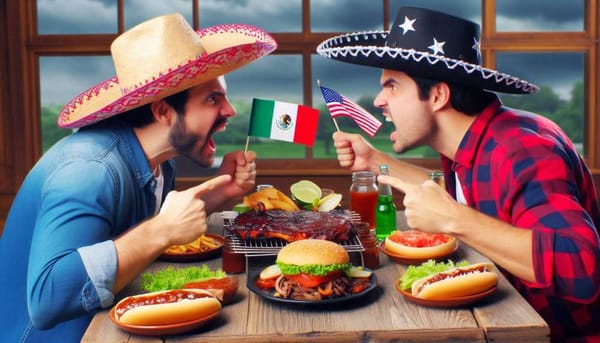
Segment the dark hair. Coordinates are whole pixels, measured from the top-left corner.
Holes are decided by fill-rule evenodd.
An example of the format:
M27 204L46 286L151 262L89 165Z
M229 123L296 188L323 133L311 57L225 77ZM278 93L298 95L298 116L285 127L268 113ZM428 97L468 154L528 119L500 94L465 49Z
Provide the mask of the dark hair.
M495 94L482 89L461 85L454 83L447 82L450 89L450 102L453 108L468 115L475 115L480 112L492 101L496 98ZM428 99L431 88L438 83L443 81L429 79L408 75L410 77L415 81L419 91L419 99L424 100Z
M129 127L141 128L154 122L154 117L151 110L151 104L147 104L128 111L103 121L107 123L114 122L126 123ZM189 89L177 93L169 96L163 99L166 103L172 107L180 117L184 115L184 108L188 99Z

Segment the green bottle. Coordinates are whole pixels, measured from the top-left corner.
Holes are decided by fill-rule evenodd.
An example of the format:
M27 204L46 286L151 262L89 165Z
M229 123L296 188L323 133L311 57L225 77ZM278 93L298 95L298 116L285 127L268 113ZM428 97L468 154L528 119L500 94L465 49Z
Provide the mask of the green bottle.
M375 216L375 228L377 239L381 241L386 239L385 238L390 234L396 230L396 208L393 197L391 186L383 184L378 184L378 197ZM382 164L379 168L380 175L389 175L388 165Z

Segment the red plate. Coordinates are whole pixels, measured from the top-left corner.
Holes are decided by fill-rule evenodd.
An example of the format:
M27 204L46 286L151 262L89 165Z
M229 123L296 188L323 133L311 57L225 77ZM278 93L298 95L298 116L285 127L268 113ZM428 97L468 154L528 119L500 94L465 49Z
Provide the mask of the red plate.
M400 289L399 282L396 282L396 290L409 300L420 305L431 307L441 307L439 308L458 307L468 305L478 301L494 292L496 290L496 286L493 287L485 291L472 295L461 297L445 299L437 300L419 298L412 295L411 292L405 291Z
M385 241L382 241L379 247L381 251L385 254L392 260L395 262L403 264L420 264L430 259L439 260L443 260L453 254L457 250L459 245L458 240L454 249L449 253L444 254L434 255L424 258L413 258L408 256L397 254L388 250L386 250L385 245Z
M215 240L218 246L216 248L204 251L198 252L174 253L164 253L159 257L163 260L174 262L191 262L205 260L210 258L215 257L220 255L224 244L224 240L223 236L215 234L206 233L205 236L209 237Z
M181 323L165 325L150 326L130 325L122 323L116 318L115 307L113 307L109 313L109 317L113 323L115 323L118 327L127 332L140 335L151 336L161 336L178 334L190 331L201 327L220 314L220 310L206 317L199 318L192 321Z

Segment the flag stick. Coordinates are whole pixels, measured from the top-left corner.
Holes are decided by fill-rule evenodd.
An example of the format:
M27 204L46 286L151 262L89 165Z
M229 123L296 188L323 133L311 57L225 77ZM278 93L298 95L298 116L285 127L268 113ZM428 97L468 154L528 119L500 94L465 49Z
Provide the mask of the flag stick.
M248 151L249 141L249 136L247 136L246 145L245 143L245 148L244 152L246 153Z
M331 116L332 120L333 121L336 128L339 133L340 129L336 120L333 116ZM318 83L319 88L321 91L322 93L321 87L320 80L317 80L317 85Z

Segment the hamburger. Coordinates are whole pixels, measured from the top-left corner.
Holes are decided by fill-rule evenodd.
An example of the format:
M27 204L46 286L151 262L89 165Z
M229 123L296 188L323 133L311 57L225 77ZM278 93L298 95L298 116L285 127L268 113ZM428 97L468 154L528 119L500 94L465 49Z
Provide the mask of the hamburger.
M256 282L258 286L264 289L275 288L275 296L300 300L318 300L345 296L361 292L370 286L370 273L352 273L353 268L348 253L342 246L332 241L317 239L305 239L290 243L281 249L277 256L275 265L269 266L262 270Z
M277 256L276 263L284 276L290 280L296 282L305 287L315 287L340 277L343 273L352 267L347 251L340 245L331 241L316 239L307 239L290 243L280 250Z

